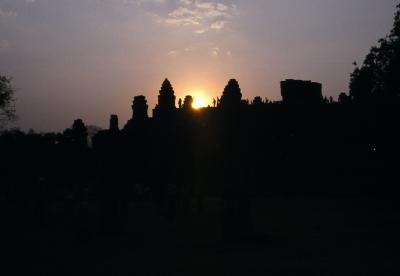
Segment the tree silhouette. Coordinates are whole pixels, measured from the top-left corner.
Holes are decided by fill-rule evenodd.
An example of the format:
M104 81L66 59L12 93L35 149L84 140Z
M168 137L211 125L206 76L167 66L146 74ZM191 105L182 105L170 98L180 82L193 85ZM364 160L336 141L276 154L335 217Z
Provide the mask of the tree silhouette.
M1 76L0 74L0 130L6 123L6 122L15 118L14 96L15 91L11 83L11 78L5 77L7 76Z
M355 62L356 67L351 75L350 86L349 84L351 98L356 102L370 102L374 101L387 102L399 101L400 93L400 79L398 76L400 69L400 5L398 5L394 20L393 28L388 36L379 40L378 45L371 48L361 67L358 67Z
M345 93L343 92L339 94L338 101L340 103L349 103L351 101L350 97Z

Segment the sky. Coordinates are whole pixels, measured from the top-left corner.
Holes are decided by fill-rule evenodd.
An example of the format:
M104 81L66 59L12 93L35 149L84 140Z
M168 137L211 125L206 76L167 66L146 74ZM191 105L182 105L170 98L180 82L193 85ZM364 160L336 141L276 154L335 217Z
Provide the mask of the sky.
M336 97L339 93L348 91L349 75L355 67L351 64L355 61L360 63L373 45L390 31L397 1L392 0L144 0L0 0L0 74L12 77L16 90L17 125L25 130L32 128L38 131L60 131L70 126L75 118L82 118L86 124L107 127L110 114L119 114L121 127L132 115L131 105L134 95L145 95L148 100L150 116L156 102L159 89L164 79L168 78L174 87L177 98L182 98L186 95L203 98L211 104L213 99L220 95L229 79L236 78L241 86L243 97L252 100L256 95L273 100L280 100L280 81L289 78L311 80L323 83L323 95Z

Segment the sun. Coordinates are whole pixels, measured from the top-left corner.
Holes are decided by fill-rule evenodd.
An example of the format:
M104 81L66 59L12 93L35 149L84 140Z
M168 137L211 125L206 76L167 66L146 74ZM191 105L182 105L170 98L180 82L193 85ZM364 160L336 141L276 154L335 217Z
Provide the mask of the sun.
M207 102L204 98L199 96L195 96L193 99L192 108L197 109L198 109L202 108L207 107Z

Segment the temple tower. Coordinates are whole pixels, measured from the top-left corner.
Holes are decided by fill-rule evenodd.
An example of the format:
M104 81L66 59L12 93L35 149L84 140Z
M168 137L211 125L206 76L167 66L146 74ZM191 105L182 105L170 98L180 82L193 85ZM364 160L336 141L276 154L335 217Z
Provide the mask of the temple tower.
M118 132L119 130L119 125L118 116L114 114L110 116L110 119L109 130L113 132Z
M236 79L231 79L226 86L223 92L223 94L220 100L220 107L224 109L228 109L237 108L241 106L242 102L242 95L240 87Z
M146 97L142 95L134 97L134 98L132 106L132 110L133 114L132 119L137 121L141 121L149 119L148 118L148 107Z
M167 117L175 112L176 109L175 104L176 97L175 97L173 88L169 80L165 79L159 92L158 101L158 103L153 111L153 117L156 118Z

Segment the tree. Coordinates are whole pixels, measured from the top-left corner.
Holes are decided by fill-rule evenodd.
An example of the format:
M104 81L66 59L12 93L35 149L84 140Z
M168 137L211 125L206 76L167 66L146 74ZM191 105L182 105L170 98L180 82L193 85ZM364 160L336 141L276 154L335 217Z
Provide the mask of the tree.
M356 102L398 102L400 98L400 78L398 77L400 70L400 5L398 5L394 20L394 25L389 35L382 39L380 39L377 46L372 47L365 59L361 67L357 66L351 75L350 85L349 86L351 99Z
M346 93L342 92L342 94L341 92L338 98L338 102L341 103L346 104L350 102L350 98Z
M6 123L11 120L15 119L14 93L15 91L11 83L11 78L5 77L7 76L1 76L0 74L0 129L3 128Z

